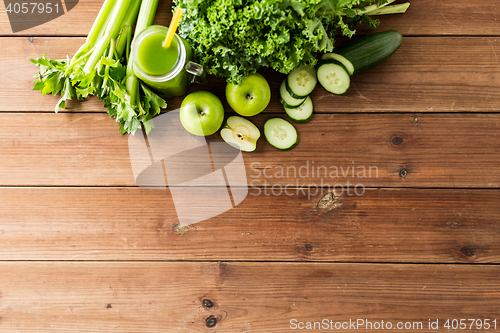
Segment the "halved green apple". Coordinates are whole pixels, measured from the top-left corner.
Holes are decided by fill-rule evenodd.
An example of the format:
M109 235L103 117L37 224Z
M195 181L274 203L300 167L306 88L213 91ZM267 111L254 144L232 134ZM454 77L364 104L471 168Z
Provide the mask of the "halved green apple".
M255 150L257 141L260 136L260 131L253 123L248 120L238 116L232 116L227 119L225 127L221 131L221 136L225 142L234 147L243 151L250 152Z

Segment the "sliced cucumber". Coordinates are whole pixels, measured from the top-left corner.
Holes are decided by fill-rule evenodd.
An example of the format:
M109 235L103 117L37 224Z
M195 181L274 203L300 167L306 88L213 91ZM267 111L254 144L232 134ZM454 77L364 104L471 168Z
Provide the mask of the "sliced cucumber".
M302 105L296 108L291 109L286 107L284 108L289 118L295 122L300 123L306 122L312 117L313 111L313 104L311 98L308 96L305 101Z
M268 142L273 146L281 150L287 150L293 148L298 142L298 135L296 130L293 125L289 122L281 118L271 118L266 121L264 125L264 134Z
M400 46L402 42L402 35L397 31L391 30L372 34L371 34L351 42L335 50L335 53L347 59L353 66L353 75L366 71L377 66L389 58Z
M350 61L343 56L335 53L325 53L327 54L323 54L322 59L324 60L329 59L333 59L338 61L345 67L348 72L349 75L353 75L354 71L354 67Z
M282 104L286 107L291 108L295 108L300 106L305 100L305 98L298 99L291 96L288 92L286 88L286 82L285 84L286 79L281 83L280 88L280 100Z
M286 88L289 94L293 97L299 99L307 97L314 89L316 85L317 81L316 73L315 69L310 66L306 65L295 69L291 71L288 75L286 79Z
M350 85L350 77L347 71L343 65L339 62L335 60L331 59L321 60L319 64L317 74L318 80L323 87L328 91L335 94L341 94L345 93L348 89Z

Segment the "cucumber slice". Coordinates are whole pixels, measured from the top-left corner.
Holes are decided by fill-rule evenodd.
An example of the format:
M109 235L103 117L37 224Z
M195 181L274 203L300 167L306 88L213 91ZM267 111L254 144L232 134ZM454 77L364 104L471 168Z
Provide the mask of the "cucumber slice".
M320 84L328 91L335 94L341 94L345 93L348 89L350 85L350 77L347 71L343 65L339 62L335 60L331 59L322 60L319 65L317 74Z
M313 91L316 85L317 81L316 73L315 69L310 66L306 65L295 69L291 71L288 75L286 79L286 88L289 94L293 97L298 99L305 98Z
M325 53L327 54L323 54L322 59L324 60L329 59L333 59L339 61L346 69L348 73L348 74L352 76L354 72L354 67L350 61L343 56L335 53Z
M271 118L266 121L264 125L264 134L268 142L273 146L278 149L283 150L287 150L293 148L298 142L298 135L296 130L293 125L289 122L281 118Z
M353 66L353 75L357 74L375 67L382 63L395 53L402 43L402 35L397 31L391 30L371 34L351 42L335 50L335 53L347 59Z
M286 107L291 108L295 108L300 106L305 100L305 98L299 99L297 99L291 96L286 89L286 82L285 84L286 79L281 83L280 88L280 100L282 104Z
M313 104L311 98L308 96L305 101L302 105L296 108L291 109L286 107L284 108L287 114L291 120L298 123L302 123L306 122L312 117L313 111Z

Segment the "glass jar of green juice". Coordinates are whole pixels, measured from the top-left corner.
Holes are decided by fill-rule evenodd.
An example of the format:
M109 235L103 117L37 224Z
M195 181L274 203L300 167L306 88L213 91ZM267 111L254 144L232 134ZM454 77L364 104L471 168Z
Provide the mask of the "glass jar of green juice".
M175 34L171 44L168 48L162 46L169 28L162 26L154 25L148 27L135 37L131 47L131 56L135 75L146 84L161 94L169 96L181 96L186 94L191 83L197 78L201 81L205 75L202 66L191 61L192 57L192 50L189 44L182 38Z

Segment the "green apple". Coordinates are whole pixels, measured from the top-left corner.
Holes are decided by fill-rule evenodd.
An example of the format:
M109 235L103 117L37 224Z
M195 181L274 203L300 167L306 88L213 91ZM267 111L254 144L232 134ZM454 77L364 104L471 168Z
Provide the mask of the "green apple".
M224 108L219 98L215 95L206 91L196 91L185 97L180 108L180 121L185 129L192 134L199 136L206 136L214 134L222 125L224 117Z
M254 124L248 120L238 116L232 116L227 119L226 125L221 131L221 136L225 142L243 151L250 152L256 150L256 143L260 136L260 132Z
M226 98L230 106L234 111L243 116L253 116L258 114L264 110L269 104L271 97L271 89L266 79L261 75L257 73L248 76L239 84L228 83L226 87Z

